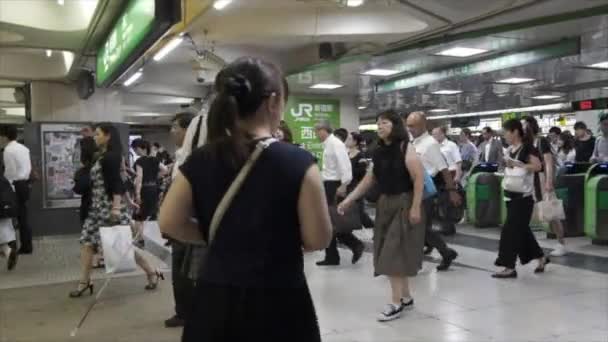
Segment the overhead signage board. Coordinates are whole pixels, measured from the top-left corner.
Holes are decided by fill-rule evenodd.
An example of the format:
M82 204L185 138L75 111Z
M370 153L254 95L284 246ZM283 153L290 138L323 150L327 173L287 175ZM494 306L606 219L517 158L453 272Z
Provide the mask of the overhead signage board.
M580 43L579 39L571 39L551 45L529 50L480 61L446 69L424 73L409 77L386 81L378 84L377 89L377 93L383 93L415 87L458 77L466 77L530 64L546 60L577 54L580 52Z
M323 153L323 145L315 134L315 125L319 122L329 122L334 129L340 127L340 100L334 99L320 99L322 98L313 99L294 97L290 97L284 117L286 122L293 134L294 143L296 143L312 153L321 161Z
M597 99L592 99L572 102L572 110L575 111L599 110L604 110L608 109L608 98L599 98Z
M111 84L139 58L153 44L170 28L172 24L179 20L181 9L180 1L174 0L130 0L103 44L98 51L96 63L96 80L98 86L107 86Z

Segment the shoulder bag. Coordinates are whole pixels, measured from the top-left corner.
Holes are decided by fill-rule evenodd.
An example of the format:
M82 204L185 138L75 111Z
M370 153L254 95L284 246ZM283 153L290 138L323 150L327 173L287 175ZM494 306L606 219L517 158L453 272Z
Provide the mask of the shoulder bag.
M224 195L218 205L213 215L209 228L208 238L207 241L190 242L193 248L189 248L182 267L182 273L192 280L198 280L200 273L205 261L212 243L220 226L223 217L255 164L264 150L277 141L274 137L258 142L254 150L249 158L239 172L237 176Z
M506 167L504 171L504 177L502 183L503 189L510 192L525 194L529 194L533 193L534 189L534 174L522 167L514 167L512 168ZM518 159L523 148L522 146L520 150L514 159L518 160Z

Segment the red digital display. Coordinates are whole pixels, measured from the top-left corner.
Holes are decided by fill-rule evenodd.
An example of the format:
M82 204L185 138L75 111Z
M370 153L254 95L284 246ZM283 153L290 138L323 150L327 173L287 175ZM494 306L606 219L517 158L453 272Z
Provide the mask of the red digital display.
M586 101L581 101L579 102L579 106L580 110L592 110L593 108L593 101L591 100L584 100Z

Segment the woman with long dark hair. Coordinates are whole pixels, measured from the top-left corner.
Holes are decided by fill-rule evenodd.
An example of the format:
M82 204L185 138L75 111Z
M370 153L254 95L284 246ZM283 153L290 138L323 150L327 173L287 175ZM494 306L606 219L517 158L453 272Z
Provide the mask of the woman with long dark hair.
M516 119L505 121L503 127L505 138L509 145L508 152L505 158L506 169L502 185L504 191L507 208L507 218L501 232L498 257L494 265L505 268L491 276L495 278L517 278L517 273L515 269L517 257L519 257L521 264L524 265L535 259L539 261L535 273L540 273L544 272L546 264L551 261L545 256L530 228L530 223L534 207L534 175L542 169L539 151L535 148L533 142L534 136L525 132L522 123Z
M99 157L90 171L92 185L91 192L91 205L87 216L84 222L80 240L81 246L81 273L80 282L76 290L70 293L70 298L81 297L87 290L93 295L94 288L90 277L93 257L96 251L101 247L100 228L121 225L129 225L131 221L125 203L125 186L121 174L121 166L123 162L122 146L119 133L116 127L110 123L102 123L97 126L94 139L99 151ZM147 273L148 283L145 288L149 290L155 289L163 275L152 268L136 250L135 255L137 264Z
M379 315L378 320L384 322L399 318L404 310L413 308L414 303L409 286L409 277L415 277L422 266L425 226L421 207L424 183L424 172L423 165L409 141L409 137L399 115L393 111L386 111L377 116L379 144L373 155L373 172L367 173L357 187L338 207L338 212L343 212L365 195L367 191L377 184L380 195L377 205L376 223L374 233L374 260L375 274L388 276L391 288L391 301Z
M576 162L576 155L575 142L574 138L570 132L566 131L560 134L557 141L558 150L558 154L557 156L561 167L567 162L574 163Z
M366 174L369 165L368 160L365 155L361 150L361 147L364 143L362 135L355 132L351 132L345 142L351 162L353 176L353 180L349 184L347 188L348 193L352 192L363 179ZM361 197L358 202L361 224L366 228L374 228L374 222L365 211L365 204L363 199Z
M209 227L220 202L254 150L259 151L259 146L266 145L227 208L201 266L191 314L187 317L182 341L223 341L256 340L313 342L321 340L315 311L304 273L303 250L319 250L327 247L333 235L319 170L311 154L291 144L273 142L272 137L279 127L288 93L284 85L284 75L275 65L256 58L240 58L223 69L217 76L215 84L217 95L211 106L208 118L207 144L194 152L181 168L162 205L159 220L161 230L172 238L186 242L209 241Z

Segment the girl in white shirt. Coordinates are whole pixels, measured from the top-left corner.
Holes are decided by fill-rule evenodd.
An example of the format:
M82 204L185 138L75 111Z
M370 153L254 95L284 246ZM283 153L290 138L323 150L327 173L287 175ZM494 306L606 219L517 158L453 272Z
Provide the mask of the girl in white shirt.
M559 148L558 153L558 166L562 167L568 162L574 163L576 160L576 150L574 147L574 137L568 132L564 132L560 134L557 144Z

